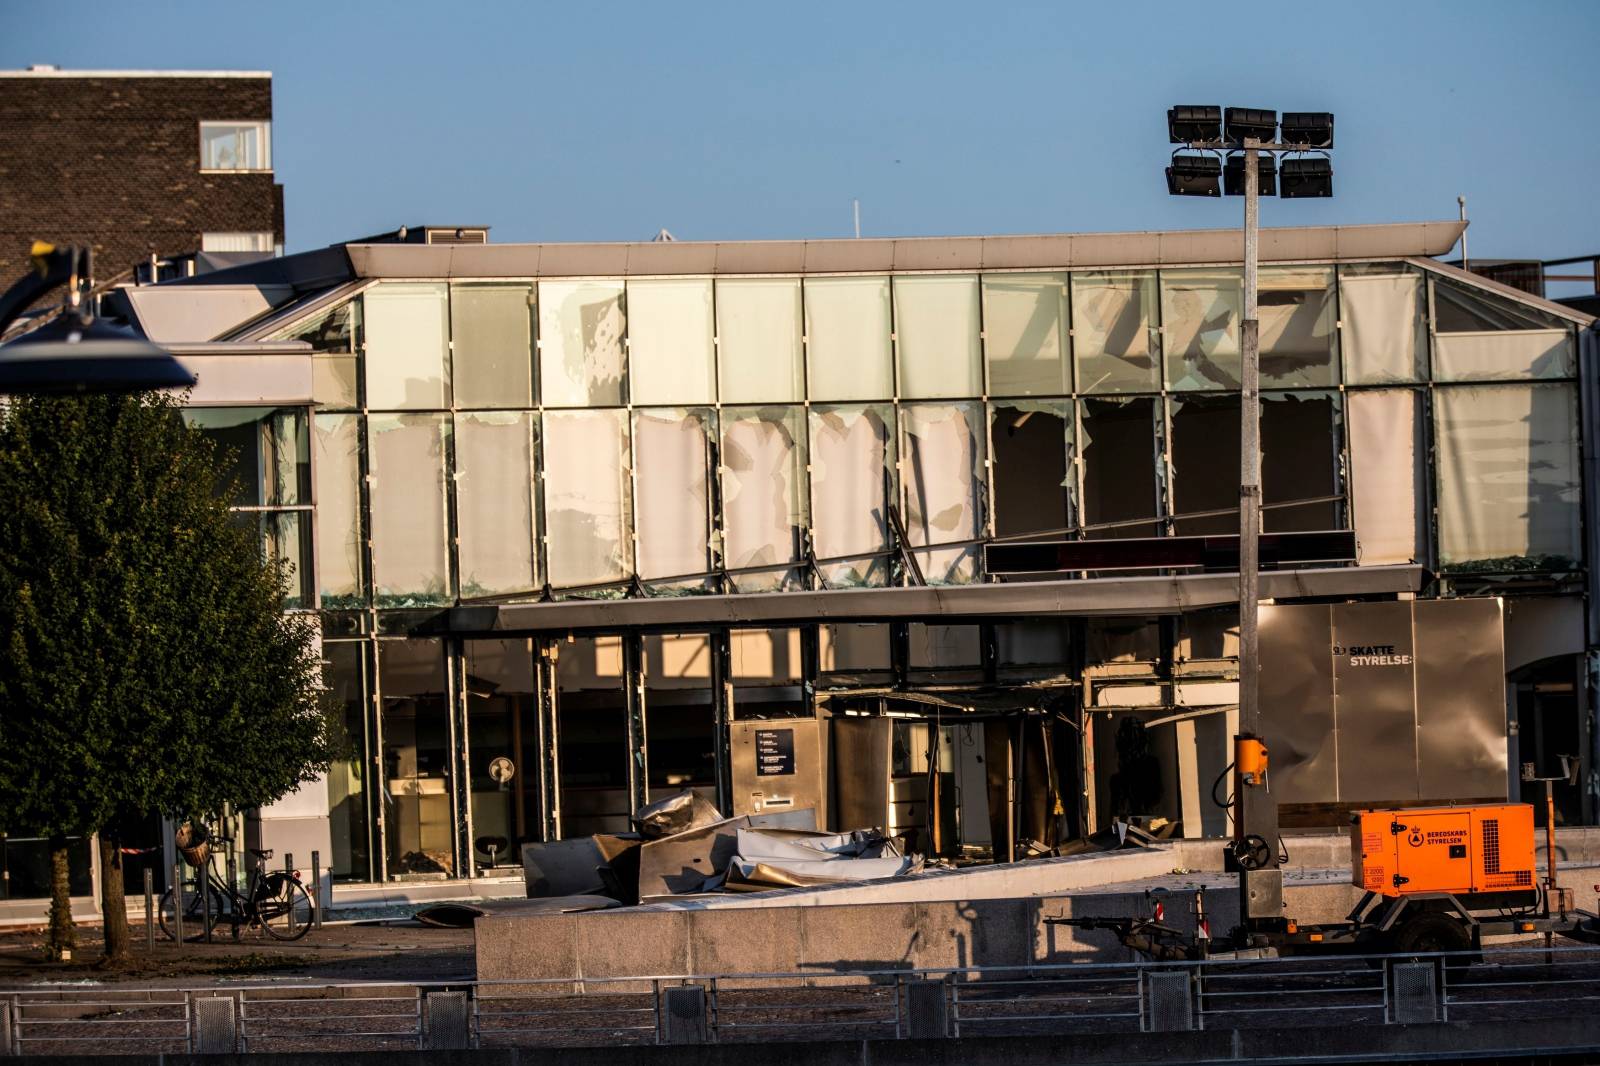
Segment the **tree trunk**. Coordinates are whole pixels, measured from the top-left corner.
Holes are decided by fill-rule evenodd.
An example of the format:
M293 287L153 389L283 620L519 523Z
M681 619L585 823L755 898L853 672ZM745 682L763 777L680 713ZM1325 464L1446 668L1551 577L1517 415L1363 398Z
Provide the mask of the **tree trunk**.
M102 910L104 918L104 962L119 965L128 959L130 947L124 888L123 867L120 846L103 831L99 838Z
M46 945L47 952L52 959L70 958L77 941L76 930L71 912L69 852L66 840L58 835L49 838L51 879L51 897Z

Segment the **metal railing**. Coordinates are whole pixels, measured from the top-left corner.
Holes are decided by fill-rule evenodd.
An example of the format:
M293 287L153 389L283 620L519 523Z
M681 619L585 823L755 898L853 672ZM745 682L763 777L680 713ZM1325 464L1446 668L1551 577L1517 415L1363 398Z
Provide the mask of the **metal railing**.
M1443 1022L1494 1022L1568 1016L1600 1001L1600 947L1498 948L1446 955L1309 957L1150 963L1073 963L1004 967L484 981L237 986L201 989L37 988L0 991L0 1055L340 1051L633 1045L1107 1033Z

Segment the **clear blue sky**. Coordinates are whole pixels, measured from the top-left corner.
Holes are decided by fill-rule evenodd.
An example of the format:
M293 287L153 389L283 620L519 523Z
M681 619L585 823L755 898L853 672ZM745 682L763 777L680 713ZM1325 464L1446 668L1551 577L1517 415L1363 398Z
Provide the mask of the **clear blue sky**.
M1547 257L1600 251L1600 82L1594 62L1600 2L1563 2L1111 3L634 3L527 3L424 0L283 0L110 3L0 0L0 67L50 62L68 68L239 68L274 72L275 167L286 188L288 244L293 251L408 223L489 223L495 240L641 240L665 225L682 240L848 236L852 197L861 198L864 236L1218 227L1237 224L1239 200L1170 199L1164 192L1165 108L1177 101L1336 112L1336 198L1265 204L1264 225L1348 223L1455 217L1457 193L1468 196L1471 255Z

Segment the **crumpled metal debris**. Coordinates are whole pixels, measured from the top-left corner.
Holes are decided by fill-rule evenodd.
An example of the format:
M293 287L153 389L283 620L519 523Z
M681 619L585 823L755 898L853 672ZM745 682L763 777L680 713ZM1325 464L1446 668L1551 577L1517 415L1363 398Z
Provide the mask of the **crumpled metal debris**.
M725 820L717 807L691 788L642 807L632 819L638 832L647 840L659 839Z
M729 891L763 891L778 887L796 887L884 879L920 871L924 865L921 855L905 855L899 838L887 837L873 829L836 834L743 829L738 829L738 851L730 863L721 887Z

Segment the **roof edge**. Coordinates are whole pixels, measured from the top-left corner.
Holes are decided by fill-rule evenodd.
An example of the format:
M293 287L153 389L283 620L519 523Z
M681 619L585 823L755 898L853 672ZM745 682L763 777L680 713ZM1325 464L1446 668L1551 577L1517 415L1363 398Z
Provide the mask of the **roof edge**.
M1569 320L1581 326L1588 326L1600 320L1572 307L1525 291L1459 267L1428 258L1408 257L1407 261L1424 270L1431 271L1457 281L1493 292L1546 313Z

